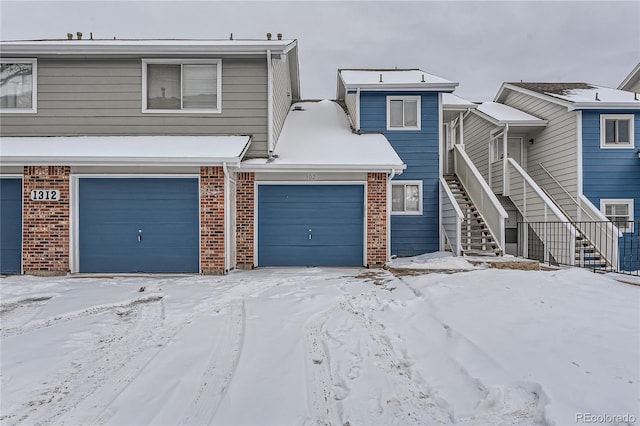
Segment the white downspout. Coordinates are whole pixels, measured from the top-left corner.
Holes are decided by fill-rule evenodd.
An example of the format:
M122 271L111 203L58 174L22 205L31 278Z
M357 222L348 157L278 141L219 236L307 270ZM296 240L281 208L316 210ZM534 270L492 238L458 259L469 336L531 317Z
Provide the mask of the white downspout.
M464 148L464 126L463 122L465 117L466 117L465 113L461 112L460 113L458 130L459 136L459 143L461 146L461 148ZM470 110L471 109L467 109L467 115Z
M391 200L392 193L391 188L391 182L393 178L394 178L396 174L396 170L392 169L388 177L387 184L387 212L386 216L387 226L387 261L391 260L391 225L390 221L392 205Z
M224 174L224 226L225 230L224 235L224 252L225 252L224 269L226 274L231 269L230 250L231 250L230 243L230 239L229 232L235 232L235 230L230 230L231 225L230 210L230 199L229 176L229 172L228 167L226 162L223 162L222 166Z
M360 88L357 88L356 91L356 121L355 125L356 127L356 131L359 132L360 130Z
M268 89L268 98L267 113L268 111L267 136L268 140L267 141L268 156L270 160L273 155L273 151L275 147L273 139L273 78L272 61L271 50L267 49L266 53L267 57L267 67Z
M508 137L509 125L505 123L505 127L503 135L503 196L509 196L510 194L509 175L510 177L509 171L507 167L508 161Z

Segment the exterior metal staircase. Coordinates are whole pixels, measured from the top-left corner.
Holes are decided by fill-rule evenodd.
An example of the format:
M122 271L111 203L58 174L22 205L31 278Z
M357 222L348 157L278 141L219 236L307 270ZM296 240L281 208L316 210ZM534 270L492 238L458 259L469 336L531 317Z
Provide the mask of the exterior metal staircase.
M464 216L461 225L461 243L463 255L490 255L499 256L503 254L478 210L474 205L465 189L456 175L451 174L443 176L445 180Z

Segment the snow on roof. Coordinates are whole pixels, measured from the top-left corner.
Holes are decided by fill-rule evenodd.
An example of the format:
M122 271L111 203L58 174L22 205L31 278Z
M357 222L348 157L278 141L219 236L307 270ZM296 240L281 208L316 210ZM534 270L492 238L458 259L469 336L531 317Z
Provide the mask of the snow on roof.
M456 107L471 108L477 108L478 104L472 102L451 93L442 93L442 98L443 108L451 107L456 108Z
M250 140L250 136L74 136L70 137L0 137L0 165L6 166L19 165L152 165L207 165L220 164L224 162L239 163Z
M605 108L609 107L628 108L640 108L640 97L631 92L579 82L577 83L505 83L507 84L543 94L555 99L573 104L573 108L596 108L601 107Z
M325 100L318 102L301 102L291 106L273 154L278 157L270 161L258 159L243 161L243 166L255 166L266 165L270 168L303 168L341 170L347 169L366 170L401 170L406 167L384 135L380 134L355 134L351 130L346 113L336 102Z
M447 90L452 90L459 84L428 73L418 69L404 70L354 70L344 69L339 71L341 78L347 88L382 88L386 89L393 88L412 88L416 89L441 88Z
M496 122L502 124L507 124L538 125L542 126L546 125L546 121L538 118L522 111L500 103L492 102L484 102L478 106L477 111L478 111L492 119Z

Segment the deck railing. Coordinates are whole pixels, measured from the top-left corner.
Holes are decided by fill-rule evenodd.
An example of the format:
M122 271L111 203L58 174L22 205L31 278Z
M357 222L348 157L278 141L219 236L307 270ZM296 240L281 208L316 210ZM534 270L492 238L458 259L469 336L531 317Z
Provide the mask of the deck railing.
M468 156L458 145L454 145L454 164L455 172L470 198L486 224L494 238L499 249L504 253L505 245L505 219L509 216L505 210L478 170L477 170Z
M640 221L616 222L617 227L623 231L618 234L614 235L607 232L609 221L583 221L575 222L576 227L592 235L598 235L597 239L601 246L597 248L580 233L576 234L567 229L566 222L556 222L542 221L540 222L522 222L518 224L521 241L525 242L519 246L518 255L553 265L577 266L603 272L615 272L637 276L640 276ZM556 252L563 253L573 252L572 259L565 256L555 256L548 244L543 241L540 235L553 235ZM614 251L618 253L617 264L611 264L601 253Z

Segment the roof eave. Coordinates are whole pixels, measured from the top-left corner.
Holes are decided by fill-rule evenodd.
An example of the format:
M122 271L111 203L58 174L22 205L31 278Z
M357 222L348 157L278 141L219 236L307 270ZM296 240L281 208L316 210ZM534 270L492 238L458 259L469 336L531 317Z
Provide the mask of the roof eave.
M399 83L395 84L391 83L357 84L351 83L349 84L345 83L345 90L354 89L358 89L370 91L430 91L449 92L453 92L460 83L450 82L448 83L421 83L417 85L414 83L406 84L408 83Z
M250 171L261 172L267 171L282 172L319 171L332 172L389 172L393 171L398 172L406 169L406 164L374 164L376 165L366 164L287 164L265 163L258 164L248 163L240 163L239 168L243 171L252 172Z
M618 102L583 102L573 103L569 108L570 111L574 110L593 109L640 109L640 101L635 102L626 102L622 103Z
M504 82L498 92L494 98L493 102L502 103L500 101L503 96L505 91L512 90L521 93L526 94L533 97L544 100L566 107L570 110L574 103L569 101L563 100L548 94L538 92L512 85Z
M32 156L16 156L14 157L3 157L0 161L0 167L23 166L56 166L60 165L69 166L162 166L166 167L173 166L221 166L225 163L230 166L238 165L241 161L241 157L189 157L185 158L159 157L155 158L143 157L114 157L110 158L100 157L66 157L62 156L58 157Z

